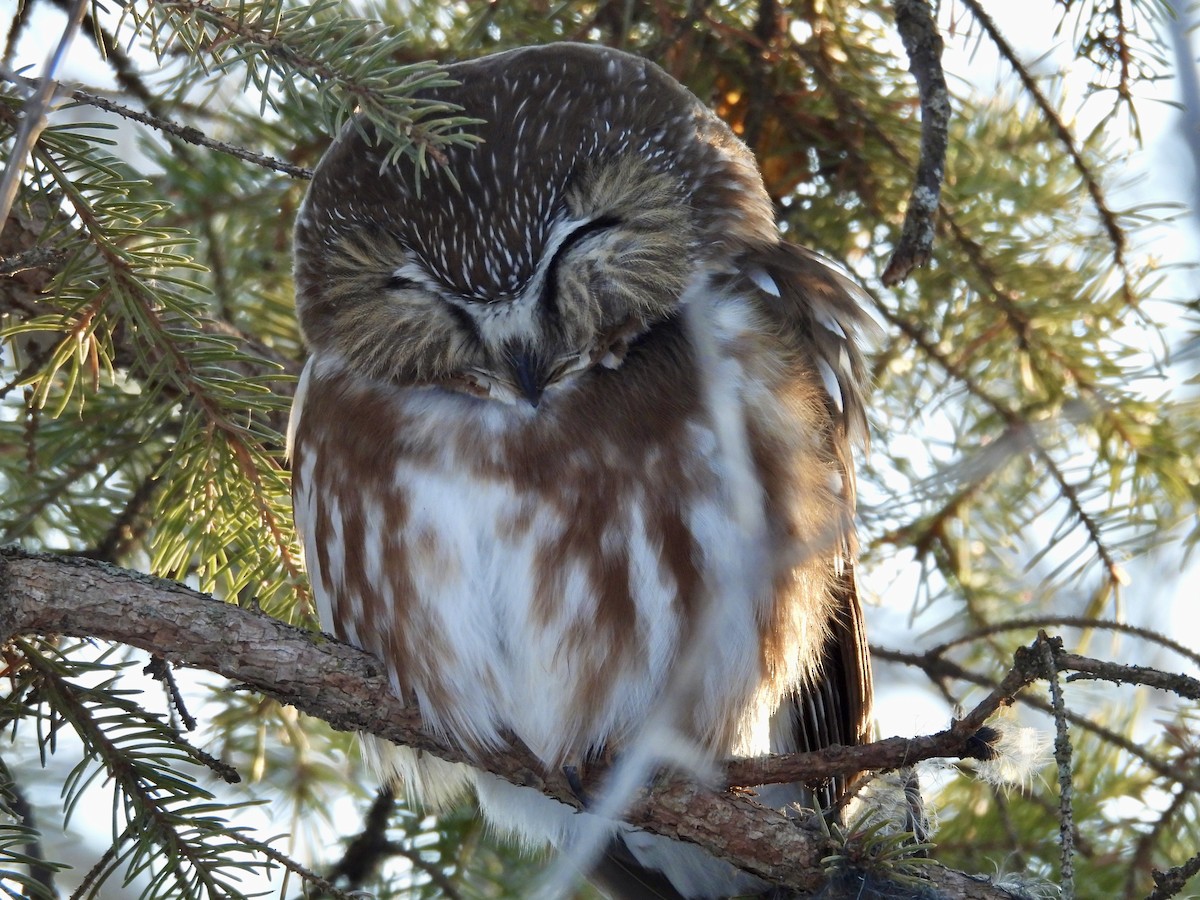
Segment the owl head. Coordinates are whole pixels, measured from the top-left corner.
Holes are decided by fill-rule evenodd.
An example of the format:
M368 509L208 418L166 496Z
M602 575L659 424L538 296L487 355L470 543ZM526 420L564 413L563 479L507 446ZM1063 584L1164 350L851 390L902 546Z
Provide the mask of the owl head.
M697 266L718 274L734 270L740 248L777 238L772 209L752 156L725 125L682 86L651 62L611 49L573 43L514 50L447 67L457 85L424 95L457 106L481 123L468 129L481 140L472 146L455 146L419 180L406 160L388 164L366 121L349 123L317 167L296 226L296 272L298 317L312 352L352 360L357 372L403 385L433 385L507 403L536 403L599 367L618 368L630 346L654 325L677 315L683 285Z

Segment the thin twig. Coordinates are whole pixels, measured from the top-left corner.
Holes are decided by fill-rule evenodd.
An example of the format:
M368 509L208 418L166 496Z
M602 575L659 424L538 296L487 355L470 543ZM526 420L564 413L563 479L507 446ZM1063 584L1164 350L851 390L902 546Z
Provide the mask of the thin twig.
M319 875L285 854L267 844L249 837L242 833L237 837L246 847L259 853L268 859L278 864L288 871L297 875L305 882L312 885L335 900L362 900L361 893L345 891L336 887L327 879Z
M198 727L195 719L188 711L183 697L180 691L169 662L160 656L152 655L150 661L144 668L143 672L163 684L167 697L168 704L172 711L178 715L186 731L193 731Z
M267 169L277 171L298 179L309 180L312 176L312 169L293 164L225 142L210 138L194 126L184 126L159 116L135 110L81 89L72 91L70 95L74 100L149 126L186 142L227 154Z
M201 130L193 126L179 124L159 115L133 109L86 90L77 89L69 92L70 98L77 103L93 107L151 127L167 135L192 144L230 155L269 170L277 171L297 179L311 180L313 170L226 142L207 137ZM27 85L39 91L44 89L47 79L25 79L13 73L7 73L6 77L10 80ZM51 91L58 85L51 82ZM1 269L0 274L11 274Z
M1189 880L1200 872L1200 854L1197 854L1181 865L1165 871L1153 871L1152 876L1156 886L1154 891L1147 896L1146 900L1166 900L1175 896L1183 890Z
M450 900L461 900L462 895L440 867L431 863L419 850L414 850L388 838L387 831L395 806L394 792L390 786L383 786L378 792L364 819L362 830L349 841L340 860L329 869L326 880L331 883L345 880L344 891L355 892L370 880L385 860L392 856L402 856L413 866L425 874L437 887L440 896ZM311 900L321 896L306 895Z
M1200 667L1200 653L1156 631L1122 622L1073 616L1040 616L1012 619L977 628L930 648L928 652L935 655L941 655L956 646L971 643L993 635L1023 629L1072 628L1116 631L1153 642L1182 656Z
M979 22L1002 56L1009 64L1065 148L1082 177L1114 249L1114 258L1119 268L1124 272L1125 268L1124 254L1125 236L1115 214L1108 206L1102 189L1091 168L1085 160L1071 132L1027 68L978 0L963 0L964 5ZM1130 295L1130 286L1126 277L1124 288L1127 299Z
M1139 684L1170 692L1187 699L1200 700L1200 680L1180 673L1168 673L1147 667L1121 664L1087 658L1073 654L1061 653L1058 657L1058 663L1064 669L1070 669L1075 672L1067 678L1068 682L1079 680L1103 680L1119 684Z
M1200 792L1200 776L1195 776L1173 764L1155 756L1145 747L1116 732L1082 715L1066 710L1065 717L1070 724L1090 732L1142 762L1157 775L1183 786L1189 791ZM954 679L991 690L997 686L995 679L970 671L952 660L929 653L910 653L875 645L871 650L874 660L899 663L921 669L931 680L940 685L944 679ZM1054 714L1050 703L1037 697L1024 694L1019 697L1021 703L1049 714Z
M1045 667L1044 674L1048 681L1055 724L1054 752L1058 770L1059 798L1060 871L1059 886L1063 900L1075 900L1074 871L1074 828L1073 805L1072 750L1063 694L1059 676L1062 667L1058 657L1061 650L1061 639L1045 640L1041 649ZM1044 631L1040 637L1045 638Z
M65 262L69 254L65 249L45 246L37 246L16 254L0 259L0 276L11 276L34 268L56 269Z
M932 735L913 738L892 738L852 747L833 746L816 752L790 754L786 756L734 760L726 764L724 771L726 783L732 786L752 786L761 784L790 782L817 783L827 778L853 771L856 764L860 770L886 771L934 758L979 758L987 752L978 742L978 733L985 723L1000 707L1009 705L1028 684L1042 676L1039 649L1048 639L1041 635L1031 646L1017 649L1009 672L967 715L953 722L949 728Z
M90 6L89 0L74 0L68 19L56 47L47 58L41 81L34 93L23 105L22 118L0 186L0 232L4 228L13 205L30 152L46 123L46 115L50 107L56 85L54 74L65 56L86 12Z
M395 794L390 785L384 785L377 793L363 820L362 830L348 842L341 858L329 868L326 877L332 884L344 879L347 890L358 889L366 883L392 853L391 841L387 838L387 831L395 806Z
M107 878L107 874L116 862L118 849L131 832L133 827L131 823L113 842L112 845L105 850L84 876L74 892L70 896L69 900L80 900L84 898L97 896L93 886L102 882Z
M910 62L910 70L917 82L921 103L921 141L920 156L900 238L881 277L884 285L893 286L905 280L913 269L926 264L931 256L942 184L945 176L945 166L951 105L941 61L943 43L928 0L894 0L896 24Z

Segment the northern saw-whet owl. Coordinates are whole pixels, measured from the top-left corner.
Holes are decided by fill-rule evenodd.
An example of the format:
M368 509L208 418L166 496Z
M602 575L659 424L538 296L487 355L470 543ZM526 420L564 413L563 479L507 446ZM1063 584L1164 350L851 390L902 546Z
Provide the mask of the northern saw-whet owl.
M868 734L872 681L854 578L852 442L865 438L862 361L853 339L867 322L850 283L811 252L783 242L753 156L724 123L655 64L610 48L554 43L448 66L458 84L426 95L461 107L480 143L453 147L418 180L410 162L389 163L365 121L348 124L322 159L297 219L295 259L298 317L311 353L295 399L290 430L294 507L323 626L382 659L397 694L418 707L426 727L481 757L513 734L549 768L620 756L694 641L700 609L712 608L721 636L708 650L680 732L712 757L765 755L861 742ZM685 285L699 281L706 294L722 382L739 403L765 529L762 590L726 597L711 582L712 561L735 539L722 486L726 475L684 311ZM577 813L531 790L402 748L367 742L382 766L419 801L437 805L473 786L486 819L532 843L570 844ZM716 897L755 892L768 886L694 847L625 828L590 876L615 897ZM830 806L844 787L842 783L761 788L763 803Z

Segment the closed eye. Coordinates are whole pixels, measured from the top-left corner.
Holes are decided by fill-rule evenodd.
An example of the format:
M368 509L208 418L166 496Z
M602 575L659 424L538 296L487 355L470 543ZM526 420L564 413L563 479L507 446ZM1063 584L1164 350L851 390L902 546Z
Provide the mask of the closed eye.
M469 312L453 303L448 303L445 308L449 314L457 323L464 334L474 346L482 346L482 335L477 322Z
M561 258L575 246L588 237L596 233L613 227L620 224L620 220L614 216L604 216L584 224L573 231L559 244L551 260L550 269L552 270Z
M414 279L399 275L394 274L387 279L384 286L388 290L410 290L421 286Z
M562 261L571 249L594 234L614 227L620 224L620 220L614 216L604 216L584 224L572 231L557 247L546 270L545 291L543 298L543 306L546 312L554 316L558 316L557 277L557 270Z
M478 345L482 340L478 325L473 317L464 309L452 302L446 302L444 308L455 321L466 338L472 343ZM385 290L400 291L422 290L428 293L438 293L430 290L428 286L416 278L393 272L386 280L384 286Z

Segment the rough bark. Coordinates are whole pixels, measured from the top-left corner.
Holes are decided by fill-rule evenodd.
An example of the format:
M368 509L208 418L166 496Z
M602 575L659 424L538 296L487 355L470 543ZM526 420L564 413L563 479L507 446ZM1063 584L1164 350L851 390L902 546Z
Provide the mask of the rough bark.
M418 748L451 761L466 761L518 784L531 786L576 809L582 806L564 773L546 770L523 748L496 751L484 759L470 759L461 751L422 729L417 711L404 706L392 693L382 666L372 656L328 636L310 633L251 610L225 603L176 583L87 559L30 553L10 547L0 550L0 638L37 634L96 638L132 645L176 663L218 673L324 720L337 729L365 731ZM664 775L644 791L627 814L628 821L650 831L691 841L769 880L803 890L816 890L828 876L821 860L834 849L830 839L754 802L751 795ZM817 775L828 769L861 769L864 760L887 769L940 753L965 754L976 713L950 729L919 744L898 739L861 748L834 748L828 753L730 763L726 771L735 783ZM986 881L933 865L927 867L932 886L947 898L1005 898L1015 896Z

